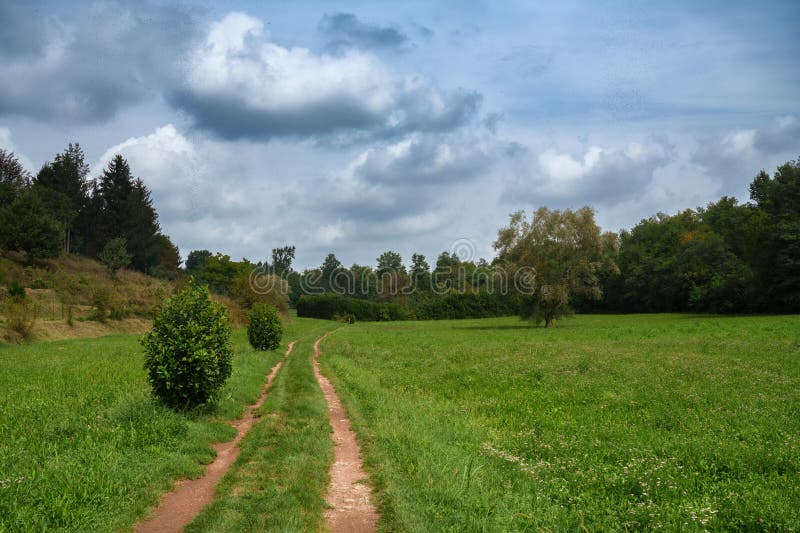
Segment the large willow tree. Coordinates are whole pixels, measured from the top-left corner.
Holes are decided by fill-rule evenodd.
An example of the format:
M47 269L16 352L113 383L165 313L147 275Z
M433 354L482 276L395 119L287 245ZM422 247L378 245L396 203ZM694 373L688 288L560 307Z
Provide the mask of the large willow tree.
M511 215L509 226L500 230L494 246L498 253L498 264L505 268L516 290L520 292L523 303L521 311L523 318L531 318L550 327L555 319L569 312L571 298L578 296L589 299L600 299L602 295L598 273L602 269L618 270L613 258L619 243L616 234L601 231L594 219L594 212L589 206L576 210L553 210L543 207L539 209L527 221L525 211L520 211Z

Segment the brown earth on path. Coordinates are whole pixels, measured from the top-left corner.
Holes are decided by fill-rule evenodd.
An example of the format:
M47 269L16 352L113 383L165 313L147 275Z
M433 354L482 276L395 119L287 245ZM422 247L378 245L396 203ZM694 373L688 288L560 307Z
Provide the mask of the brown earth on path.
M343 406L330 381L320 373L317 359L320 354L319 344L330 332L314 342L314 372L328 405L331 425L333 429L332 438L335 444L335 456L330 475L331 479L326 498L329 507L325 512L326 521L331 533L349 533L374 532L379 515L371 502L371 488L367 483L368 477L364 469L359 447Z
M179 532L195 518L214 498L216 486L238 457L240 450L238 444L251 428L256 419L255 412L265 401L268 391L283 362L291 353L294 342L289 344L284 357L274 366L269 375L259 398L255 403L248 407L244 416L231 425L238 431L232 441L215 444L216 458L206 469L201 478L178 481L175 490L164 495L162 500L149 519L138 524L135 528L136 533L156 533Z

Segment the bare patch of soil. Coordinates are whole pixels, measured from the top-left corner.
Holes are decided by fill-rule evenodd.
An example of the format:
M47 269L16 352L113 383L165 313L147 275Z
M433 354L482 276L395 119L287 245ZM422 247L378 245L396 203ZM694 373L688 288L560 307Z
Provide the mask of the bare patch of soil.
M374 532L379 515L371 501L372 490L368 483L368 477L364 469L355 434L351 428L349 420L338 396L329 380L320 373L317 359L320 354L319 344L328 334L314 342L314 373L327 401L335 446L335 458L331 470L331 479L326 498L329 507L324 514L331 533L346 533Z
M134 530L138 533L156 533L179 532L197 516L203 508L213 500L216 486L238 457L240 450L238 444L251 428L256 419L255 412L265 401L268 391L283 362L291 353L294 343L290 343L284 356L272 369L259 398L253 405L249 406L244 416L231 425L238 431L233 440L213 445L217 454L216 458L207 468L202 478L178 481L175 490L164 495L159 505L148 520L138 524Z

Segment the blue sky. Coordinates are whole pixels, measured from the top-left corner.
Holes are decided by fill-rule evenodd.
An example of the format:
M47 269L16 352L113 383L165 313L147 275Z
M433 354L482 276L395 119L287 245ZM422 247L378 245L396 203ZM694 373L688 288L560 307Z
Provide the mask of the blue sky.
M163 228L185 253L201 247L259 261L274 246L290 243L298 247L298 267L316 265L332 250L346 263L370 263L386 249L429 255L473 242L476 256L492 257L491 243L510 212L544 205L561 208L592 205L602 226L612 231L631 226L647 215L703 205L727 193L744 200L753 175L800 155L799 2L313 2L1 2L0 147L14 150L33 171L72 141L81 142L96 175L113 154L122 153L152 190Z

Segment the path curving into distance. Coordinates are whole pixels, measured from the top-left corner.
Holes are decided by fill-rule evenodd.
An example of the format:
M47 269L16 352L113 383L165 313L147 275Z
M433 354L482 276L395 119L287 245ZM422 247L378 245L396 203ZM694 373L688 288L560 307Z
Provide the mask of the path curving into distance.
M272 369L257 401L247 408L244 416L231 424L237 431L236 436L230 441L213 445L217 455L200 478L178 481L175 490L164 495L159 505L148 520L139 523L135 528L136 533L157 533L180 532L213 500L216 486L234 463L240 452L239 443L252 427L256 419L255 412L265 401L268 391L283 363L291 353L295 342L291 342L282 358Z
M375 532L378 514L371 501L372 489L367 483L368 477L364 469L359 447L343 406L330 381L320 373L318 359L320 352L319 344L331 333L330 331L315 341L313 367L315 376L322 390L328 406L330 421L333 431L332 438L335 445L335 455L330 474L331 478L326 499L329 508L325 512L325 518L330 531L334 533L366 533Z

